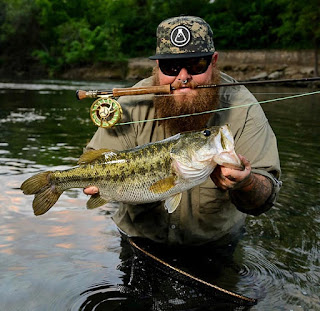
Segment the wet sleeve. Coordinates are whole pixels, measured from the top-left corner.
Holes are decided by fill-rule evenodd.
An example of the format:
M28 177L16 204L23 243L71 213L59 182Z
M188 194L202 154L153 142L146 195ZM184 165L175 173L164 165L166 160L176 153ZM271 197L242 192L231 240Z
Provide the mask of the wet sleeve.
M274 205L282 183L279 180L281 174L279 157L276 138L274 133L260 105L252 105L247 112L247 117L241 133L236 143L236 152L243 155L251 162L252 172L266 177L271 181L273 188L272 192L265 204L258 209L250 210L246 210L238 207L239 210L247 214L258 215L270 209Z

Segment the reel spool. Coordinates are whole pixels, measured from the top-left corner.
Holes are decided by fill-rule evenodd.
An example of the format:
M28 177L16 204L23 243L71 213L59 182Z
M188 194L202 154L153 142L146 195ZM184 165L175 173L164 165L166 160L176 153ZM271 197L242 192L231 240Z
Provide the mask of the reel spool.
M122 114L123 112L121 106L115 99L109 97L107 98L100 98L94 101L90 109L90 115L93 122L96 125L103 128L108 128L112 127L121 120Z

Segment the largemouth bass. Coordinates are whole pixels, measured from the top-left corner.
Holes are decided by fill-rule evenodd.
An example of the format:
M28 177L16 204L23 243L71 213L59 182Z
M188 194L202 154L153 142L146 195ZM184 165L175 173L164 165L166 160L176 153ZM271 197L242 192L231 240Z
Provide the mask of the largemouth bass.
M202 183L208 178L217 164L242 170L242 164L234 150L234 140L227 124L220 127L210 127L202 131L185 132L157 142L122 151L113 151L105 149L88 151L79 158L78 165L72 169L43 172L35 175L24 181L21 187L23 193L29 195L34 194L33 209L35 215L40 215L45 213L53 206L64 191L71 188L82 188L92 185L99 187L99 194L92 196L87 203L87 208L95 208L111 201L125 202L133 204L146 203L165 200L165 207L169 213L174 212L181 200L182 192Z

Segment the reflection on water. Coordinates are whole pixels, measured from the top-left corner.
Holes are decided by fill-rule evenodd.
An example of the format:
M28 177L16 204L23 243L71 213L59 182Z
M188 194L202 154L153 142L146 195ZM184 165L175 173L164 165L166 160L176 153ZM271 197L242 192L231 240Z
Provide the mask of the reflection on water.
M67 190L49 213L39 217L34 216L32 210L32 197L23 195L19 189L22 182L33 174L50 169L67 169L75 164L85 145L95 130L89 118L90 100L78 102L75 98L75 90L79 88L106 89L127 85L123 83L102 84L91 82L38 81L34 83L0 83L0 181L2 185L0 196L0 278L0 298L2 310L172 310L191 309L209 304L213 310L234 310L233 306L219 305L218 300L206 300L208 296L201 295L170 274L149 273L147 261L132 255L132 249L124 244L111 218L116 207L111 205L95 210L86 210L85 206L87 198L80 189ZM277 136L281 160L283 186L277 205L265 215L257 217L248 217L244 236L237 245L232 256L204 270L204 258L194 252L195 258L188 257L190 265L185 267L189 272L209 279L213 284L249 297L257 298L259 303L250 310L320 310L320 304L318 287L320 282L319 257L319 187L320 183L319 142L320 130L318 118L320 114L319 95L263 105L267 116ZM262 88L251 88L259 100L264 100L310 90L304 89L266 87ZM176 264L186 263L174 258Z

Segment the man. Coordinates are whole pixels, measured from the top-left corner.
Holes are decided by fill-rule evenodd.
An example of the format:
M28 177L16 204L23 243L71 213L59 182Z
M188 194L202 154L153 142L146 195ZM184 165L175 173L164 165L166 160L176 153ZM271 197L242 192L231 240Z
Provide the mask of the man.
M127 235L147 238L157 242L172 245L198 245L222 240L236 232L243 224L247 214L258 215L268 210L274 203L279 187L280 166L275 136L260 106L253 105L213 113L181 118L139 123L107 129L99 128L88 145L86 150L105 148L119 150L129 149L139 145L160 140L182 131L203 129L207 126L229 124L235 140L235 148L246 169L241 171L218 166L206 182L184 193L180 205L174 213L168 215L163 206L163 202L137 205L120 204L119 209L113 218L120 230ZM243 86L195 89L195 86L206 84L231 83L236 81L218 70L217 65L218 54L215 50L211 27L199 17L182 16L165 20L158 26L156 55L149 58L157 61L152 77L140 81L136 86L145 86L170 84L174 88L173 96L145 95L121 97L119 101L124 109L126 121L145 120L208 111L218 108L226 108L257 102L252 94ZM95 187L88 187L83 191L87 194L94 194L100 190Z

